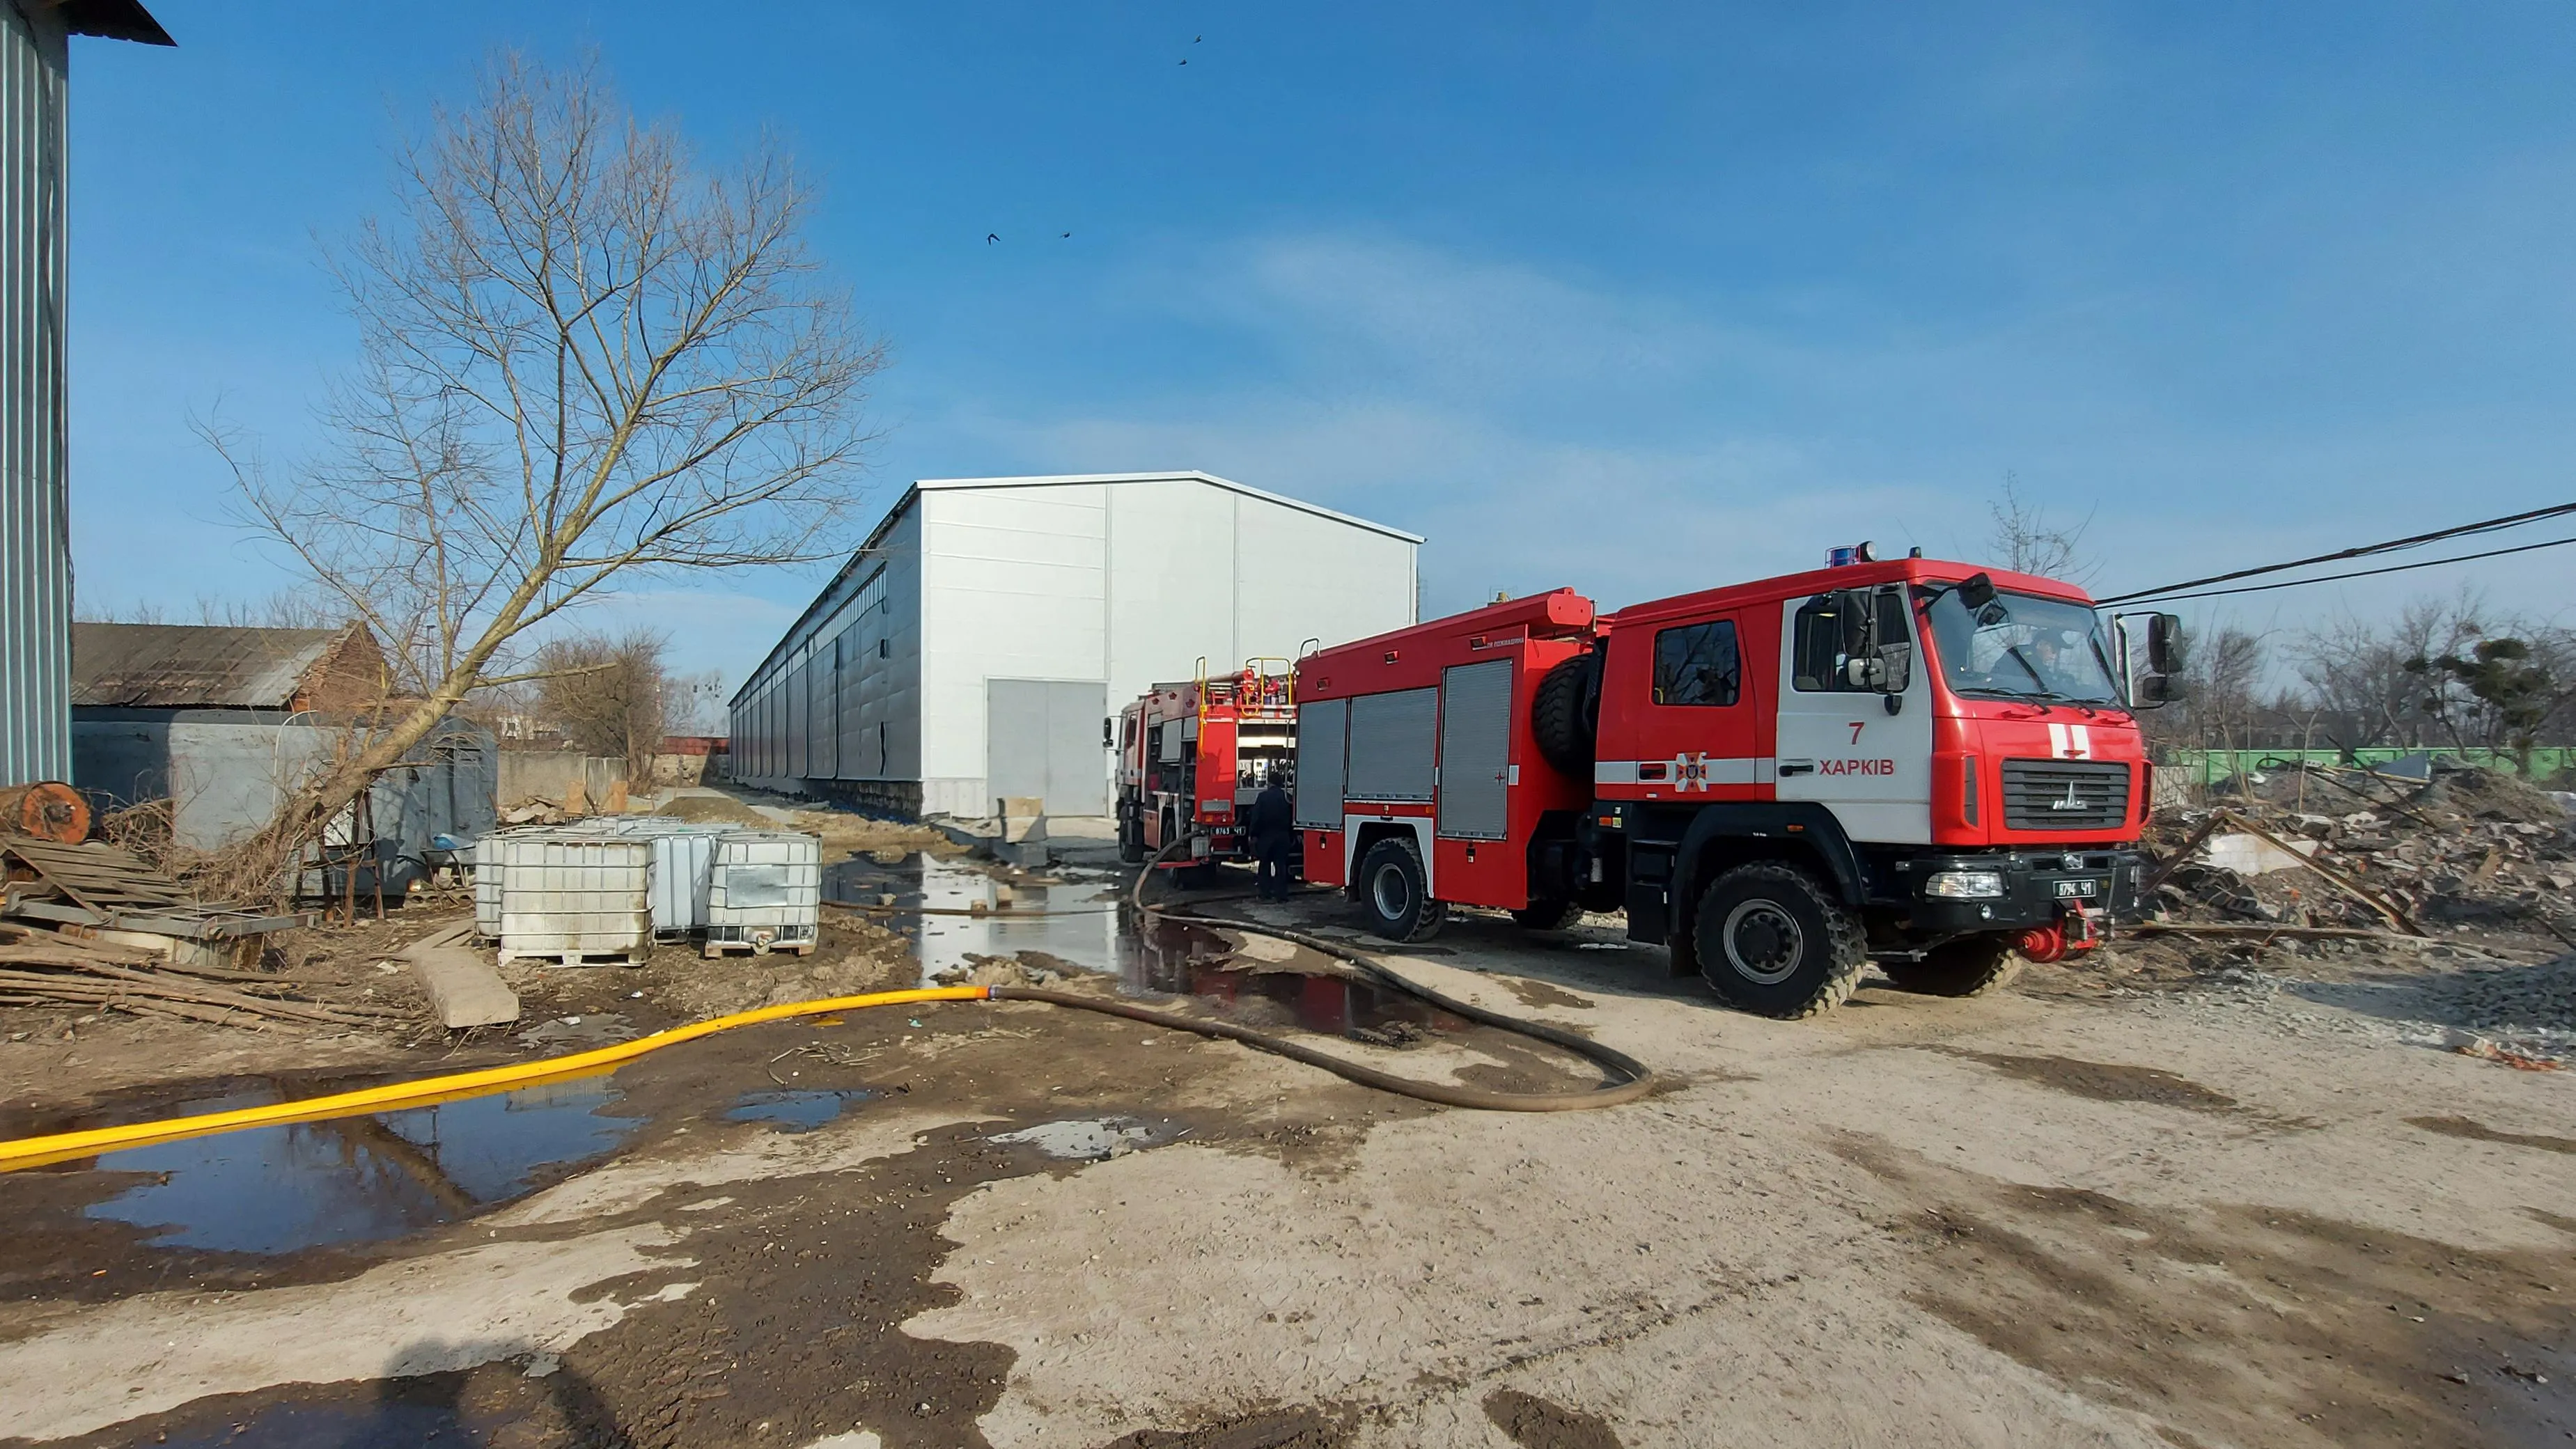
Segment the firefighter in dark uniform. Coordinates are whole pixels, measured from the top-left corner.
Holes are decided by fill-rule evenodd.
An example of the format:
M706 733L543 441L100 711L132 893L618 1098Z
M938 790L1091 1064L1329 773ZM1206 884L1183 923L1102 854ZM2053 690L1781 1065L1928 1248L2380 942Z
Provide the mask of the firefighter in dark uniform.
M1251 805L1247 821L1247 833L1256 862L1258 898L1269 901L1287 900L1291 893L1286 864L1294 839L1293 804L1274 773Z

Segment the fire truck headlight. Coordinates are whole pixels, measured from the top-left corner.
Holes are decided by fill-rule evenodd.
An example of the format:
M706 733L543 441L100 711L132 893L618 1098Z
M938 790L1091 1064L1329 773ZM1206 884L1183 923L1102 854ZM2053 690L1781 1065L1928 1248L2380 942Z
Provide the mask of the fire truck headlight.
M1939 871L1928 878L1925 885L1925 894L1932 897L1954 899L1978 899L2002 897L2005 893L2004 878L1998 871Z

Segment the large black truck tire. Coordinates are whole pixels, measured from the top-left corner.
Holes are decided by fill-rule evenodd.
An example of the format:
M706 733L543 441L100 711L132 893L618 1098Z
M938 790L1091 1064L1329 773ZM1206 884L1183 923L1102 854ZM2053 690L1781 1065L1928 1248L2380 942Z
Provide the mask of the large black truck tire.
M1879 963L1880 969L1901 989L1922 994L1955 997L1975 996L2004 987L2019 975L2025 960L2013 947L2009 935L1972 935L1931 948L1920 960L1887 960Z
M1534 741L1544 758L1558 770L1587 782L1592 779L1598 700L1593 680L1600 663L1597 650L1563 660L1545 674L1531 697L1530 718Z
M1701 974L1717 993L1741 1009L1780 1019L1806 1018L1833 1009L1849 998L1868 962L1865 933L1859 919L1807 872L1778 862L1754 862L1723 873L1703 890L1694 914L1692 941Z
M1388 940L1408 943L1429 939L1445 921L1446 905L1432 898L1418 848L1410 834L1380 839L1363 855L1356 883L1360 909L1368 930Z

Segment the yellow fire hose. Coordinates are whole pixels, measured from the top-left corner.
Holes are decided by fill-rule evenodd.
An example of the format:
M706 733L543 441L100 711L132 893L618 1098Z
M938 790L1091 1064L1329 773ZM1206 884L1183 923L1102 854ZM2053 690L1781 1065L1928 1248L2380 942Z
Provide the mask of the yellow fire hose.
M984 1000L992 994L986 986L963 986L889 991L783 1004L718 1017L579 1053L267 1105L0 1142L0 1173L121 1150L254 1127L273 1126L400 1110L595 1074L657 1050L740 1027L836 1011L936 1002Z
M1508 1092L1400 1077L1244 1026L1079 994L1028 987L956 986L887 991L788 1003L725 1015L578 1053L254 1107L0 1141L0 1173L224 1132L402 1110L603 1073L652 1052L740 1027L848 1010L954 1001L1022 1000L1090 1011L1246 1045L1320 1068L1365 1086L1454 1107L1512 1111L1586 1110L1637 1100L1658 1086L1649 1069L1631 1057L1569 1031L1492 1012L1433 991L1335 943L1252 922L1198 916L1200 923L1272 935L1340 959L1358 975L1470 1020L1557 1046L1604 1067L1612 1080L1577 1092ZM1143 900L1141 876L1132 899L1146 915L1163 913Z

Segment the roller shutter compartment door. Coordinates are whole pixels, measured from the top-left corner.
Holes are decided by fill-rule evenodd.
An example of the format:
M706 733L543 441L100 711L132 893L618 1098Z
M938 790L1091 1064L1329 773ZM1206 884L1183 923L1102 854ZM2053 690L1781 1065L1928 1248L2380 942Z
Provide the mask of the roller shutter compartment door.
M1345 745L1349 709L1346 699L1300 705L1296 754L1294 820L1300 828L1337 829L1343 824Z
M1437 771L1434 762L1439 691L1434 687L1356 697L1350 701L1345 797L1365 801L1432 801Z
M1105 682L998 679L988 680L987 794L995 798L1036 797L1045 813L1066 816L1103 814L1106 810L1106 752L1100 742L1100 723L1105 711Z
M1472 839L1503 839L1507 832L1513 660L1501 659L1445 669L1443 677L1438 781L1437 832L1442 836Z

